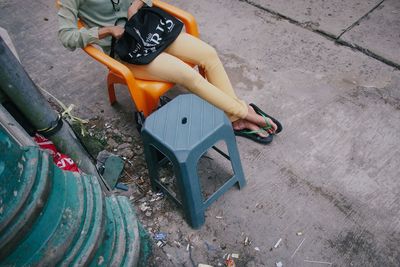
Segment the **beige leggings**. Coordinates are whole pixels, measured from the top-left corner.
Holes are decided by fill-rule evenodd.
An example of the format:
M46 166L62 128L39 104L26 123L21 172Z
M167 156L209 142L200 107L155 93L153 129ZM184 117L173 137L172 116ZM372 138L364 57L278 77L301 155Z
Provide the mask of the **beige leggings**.
M237 97L221 62L214 48L197 38L185 33L181 33L173 43L162 53L155 58L150 64L144 65L137 65L127 64L130 69L134 72L136 77L147 80L155 80L171 82L182 85L190 91L224 111L231 121L246 117L248 110L246 103ZM197 71L183 61L201 66L205 71L207 80L201 76Z

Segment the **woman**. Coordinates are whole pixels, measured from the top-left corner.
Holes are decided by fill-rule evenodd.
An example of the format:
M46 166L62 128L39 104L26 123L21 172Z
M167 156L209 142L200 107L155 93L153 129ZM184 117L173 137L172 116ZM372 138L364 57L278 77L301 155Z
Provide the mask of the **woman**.
M176 38L167 48L148 64L144 65L135 65L124 62L134 73L139 79L165 81L179 84L224 111L232 122L235 134L247 137L257 142L265 144L271 142L274 134L279 132L282 128L279 122L263 112L253 104L248 105L237 97L215 49L201 40L186 33L182 32ZM102 47L106 54L110 51L112 36L116 39L121 38L124 32L124 26L115 22L125 21L135 15L144 4L141 0L95 0L61 0L60 9L58 13L59 23L59 38L64 46L72 50L84 47L88 44L95 43ZM187 65L184 61L203 67L205 71L207 79L203 78L196 70ZM86 26L85 28L77 29L77 18L82 20Z

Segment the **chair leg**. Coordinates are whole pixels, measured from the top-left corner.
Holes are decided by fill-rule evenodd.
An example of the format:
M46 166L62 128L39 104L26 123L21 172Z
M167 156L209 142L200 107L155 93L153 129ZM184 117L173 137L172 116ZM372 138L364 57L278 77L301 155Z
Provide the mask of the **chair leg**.
M116 98L114 84L115 82L111 73L109 73L107 77L107 83L109 99L110 105L112 105L116 102Z
M160 96L156 96L158 97L150 97L147 99L148 103L147 104L149 109L151 113L155 111L158 108Z
M157 95L152 95L152 94L145 91L144 90L145 98L145 102L143 103L141 103L141 110L145 116L146 117L148 116L156 110L157 110L159 103L159 96ZM134 104L135 102L133 98Z

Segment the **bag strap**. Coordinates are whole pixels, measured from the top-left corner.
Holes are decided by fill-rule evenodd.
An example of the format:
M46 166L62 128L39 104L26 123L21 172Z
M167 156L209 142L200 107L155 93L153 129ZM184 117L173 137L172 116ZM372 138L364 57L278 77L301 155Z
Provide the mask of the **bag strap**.
M111 43L111 47L109 55L110 57L115 58L115 50L114 46L115 48L116 39L113 35L112 38ZM118 23L122 21L127 21L127 18L118 18L114 24L114 26L117 26Z
M114 36L113 35L111 42L111 47L109 55L110 57L115 58L115 50L114 48L116 40Z

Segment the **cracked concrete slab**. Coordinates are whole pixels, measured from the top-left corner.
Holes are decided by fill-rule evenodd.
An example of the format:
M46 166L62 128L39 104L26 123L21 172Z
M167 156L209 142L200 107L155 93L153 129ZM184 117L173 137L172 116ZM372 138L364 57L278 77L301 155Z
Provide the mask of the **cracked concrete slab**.
M376 6L381 0L352 1L332 0L334 1L314 0L301 0L281 1L259 0L244 0L246 1L260 6L290 18L306 26L320 30L332 36L338 37L346 28L350 26Z
M369 50L375 54L383 58L388 59L400 66L400 1L396 0L385 0L381 6L375 10L349 31L344 34L341 39L351 44L355 44L361 47Z
M329 262L334 266L400 266L398 247L400 242L399 173L400 145L400 71L350 48L338 45L318 34L280 19L242 1L209 0L199 1L174 0L170 2L194 14L199 23L202 39L216 47L239 96L249 102L255 102L262 108L282 121L284 130L270 146L263 146L242 138L237 139L248 186L242 190L232 189L207 209L205 225L198 231L190 229L182 218L178 207L169 208L162 218L154 218L152 223L159 221L159 231L168 232L168 244L161 249L155 248L158 258L153 266L190 266L194 263L206 263L216 266L226 253L239 253L238 266L273 266L280 261L286 266L310 266L309 260ZM0 2L1 25L8 30L24 66L35 82L52 93L67 104L76 103L78 116L90 119L100 117L107 121L117 118L122 125L130 126L134 136L133 107L128 92L122 87L117 91L118 105L110 107L106 96L105 69L80 51L70 52L63 48L56 39L55 10L51 0L27 1L18 0ZM184 238L191 239L193 249L187 252L185 243L178 247L173 242ZM28 25L18 19L25 13L33 14ZM247 235L253 243L247 247L242 243ZM283 241L277 249L270 249L281 237ZM295 235L301 231L303 236Z

